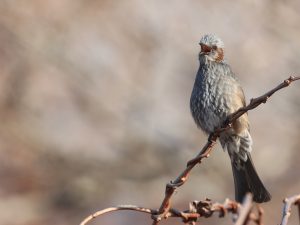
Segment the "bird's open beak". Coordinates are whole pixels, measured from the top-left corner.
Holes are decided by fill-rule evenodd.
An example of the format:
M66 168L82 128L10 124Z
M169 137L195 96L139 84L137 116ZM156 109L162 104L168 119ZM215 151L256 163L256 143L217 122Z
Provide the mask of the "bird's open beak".
M206 55L210 53L212 50L212 48L211 47L204 44L200 43L200 54L206 54Z

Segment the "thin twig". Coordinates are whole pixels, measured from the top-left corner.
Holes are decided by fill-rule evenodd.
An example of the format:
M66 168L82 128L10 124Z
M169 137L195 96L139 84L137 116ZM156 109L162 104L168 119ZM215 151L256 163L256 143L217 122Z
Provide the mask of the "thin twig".
M289 217L290 217L291 213L291 207L293 204L298 206L298 210L300 206L300 195L296 195L294 196L293 196L289 198L284 199L283 215L282 216L281 225L287 225Z
M145 213L152 214L156 212L155 210L150 209L142 207L140 207L132 205L119 205L121 206L112 207L108 208L98 211L87 217L79 224L81 225L85 225L89 222L97 217L105 214L108 213L115 211L127 210L131 210Z
M257 98L251 99L250 103L246 106L241 108L231 115L229 117L223 125L219 128L209 135L208 141L196 157L189 161L185 169L175 180L170 182L166 185L165 196L158 211L158 214L152 216L153 221L152 225L157 225L162 218L165 218L171 206L171 198L176 188L182 186L187 180L190 172L196 164L201 163L203 158L208 158L210 153L215 145L220 133L230 128L233 122L241 116L248 111L253 109L257 107L261 104L266 102L275 92L290 85L292 82L300 79L300 76L296 77L290 76L290 77L274 88L263 95Z

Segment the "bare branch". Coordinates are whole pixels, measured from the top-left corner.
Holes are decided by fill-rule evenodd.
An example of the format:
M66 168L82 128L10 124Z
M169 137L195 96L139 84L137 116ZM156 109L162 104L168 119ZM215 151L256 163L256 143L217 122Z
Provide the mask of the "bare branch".
M232 126L232 123L246 112L255 108L261 104L266 102L273 94L279 90L288 86L294 81L299 80L300 76L296 77L290 76L290 77L274 88L263 95L257 98L251 99L250 103L246 106L241 108L230 116L222 126L209 135L208 141L196 157L189 161L186 168L175 180L170 182L166 185L165 196L158 211L160 213L157 215L152 217L154 221L153 221L152 225L157 225L160 220L167 214L170 208L171 203L170 201L175 189L183 185L187 180L190 172L196 164L201 163L203 158L208 158L210 153L215 145L220 133L228 129Z
M290 217L291 213L291 207L293 204L298 206L298 211L300 207L300 195L296 195L289 198L284 199L283 215L282 216L281 225L287 225L289 217ZM300 222L300 217L299 220Z
M132 205L119 205L121 206L112 207L104 209L100 211L98 211L87 217L79 224L81 225L85 225L89 222L97 217L105 214L108 213L116 211L127 210L136 211L151 214L153 214L157 211L151 209L140 207Z
M198 218L203 217L208 218L206 217L211 217L214 213L219 213L219 217L224 217L227 213L238 214L239 209L243 207L237 202L226 199L223 204L219 203L213 203L208 199L203 201L193 201L190 205L189 209L184 211L180 211L171 207L168 212L165 216L164 219L171 217L177 217L182 218L183 222L192 224L192 223L196 222ZM157 214L157 210L153 210L148 208L140 207L132 205L119 205L121 206L112 207L101 210L94 213L83 220L79 225L85 225L95 218L110 212L125 210L135 211L153 215Z
M263 103L266 103L269 98L276 92L283 88L288 87L291 83L300 79L300 76L297 77L291 76L289 78L285 80L280 84L274 88L263 95L261 96L250 100L250 104L249 104L245 107L239 109L239 110L232 114L230 120L229 118L229 123L231 123L248 111L253 109Z

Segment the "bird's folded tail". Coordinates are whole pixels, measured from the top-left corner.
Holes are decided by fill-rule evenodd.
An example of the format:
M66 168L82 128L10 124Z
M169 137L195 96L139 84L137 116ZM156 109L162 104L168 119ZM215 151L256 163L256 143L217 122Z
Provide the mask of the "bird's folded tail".
M245 162L241 160L240 162L241 166L237 166L232 160L232 167L234 179L235 189L235 197L237 201L242 202L244 197L246 193L251 192L253 196L253 200L256 202L260 203L270 201L271 197L270 193L267 191L259 177L253 164L251 157L250 152L247 153L247 158L246 162Z

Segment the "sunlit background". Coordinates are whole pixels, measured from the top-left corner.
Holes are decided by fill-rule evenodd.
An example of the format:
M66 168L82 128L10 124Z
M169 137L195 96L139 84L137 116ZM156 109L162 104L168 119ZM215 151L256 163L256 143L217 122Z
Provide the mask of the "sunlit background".
M214 33L221 37L225 44L225 56L243 85L247 98L257 97L278 84L290 75L300 75L300 2L296 0L195 1L167 1L61 0L57 1L45 0L0 0L0 160L0 224L7 225L57 225L78 224L84 217L97 210L119 204L131 204L153 208L159 207L166 183L177 176L188 161L199 151L206 141L205 135L196 128L189 111L189 100L198 64L199 39L203 34ZM275 94L268 103L250 112L251 130L254 141L253 157L258 171L273 197L271 202L263 205L265 212L265 224L278 224L281 216L282 198L300 193L300 131L300 82ZM188 182L179 189L173 200L174 207L186 210L190 201L208 198L221 202L227 197L234 198L233 180L228 156L218 145L210 158L194 169ZM105 216L90 224L151 224L150 216L131 212L122 212ZM203 224L230 224L230 217L221 220L216 217L201 220ZM163 224L181 224L180 220L171 219Z

